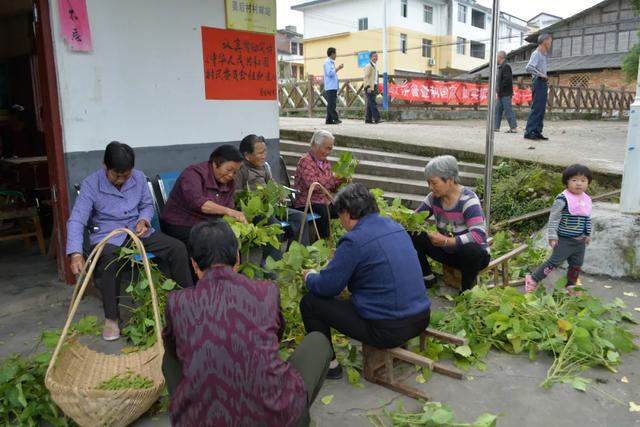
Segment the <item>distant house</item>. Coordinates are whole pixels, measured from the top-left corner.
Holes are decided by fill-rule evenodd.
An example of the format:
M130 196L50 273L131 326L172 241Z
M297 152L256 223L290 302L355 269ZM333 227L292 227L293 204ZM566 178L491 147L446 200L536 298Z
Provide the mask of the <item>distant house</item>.
M563 18L558 16L546 13L542 12L544 13L540 13L527 21L527 25L534 31L538 31L543 29L557 22L562 20Z
M285 29L277 30L276 37L276 43L279 78L281 80L301 80L305 78L304 73L304 50L303 35L297 32L296 26L286 26Z
M548 60L550 84L563 86L599 88L603 85L608 89L632 88L633 84L626 82L621 70L623 59L634 44L638 43L638 31L640 27L640 16L635 16L630 0L606 0L577 14L547 27L542 32L552 34L553 44ZM525 69L527 63L536 46L533 42L541 31L529 35L526 39L531 43L507 54L507 59L511 64L514 76L521 77L527 82L530 78ZM488 63L460 77L471 79L479 77L488 79Z

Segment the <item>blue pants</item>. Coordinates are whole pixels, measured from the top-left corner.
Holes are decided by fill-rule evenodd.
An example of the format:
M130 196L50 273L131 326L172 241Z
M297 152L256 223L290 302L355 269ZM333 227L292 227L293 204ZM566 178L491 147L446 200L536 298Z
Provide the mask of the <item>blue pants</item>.
M498 101L496 105L495 118L495 129L498 130L501 124L503 113L506 118L508 122L510 130L517 128L517 123L514 112L512 108L512 96L501 96L503 97L498 97Z
M525 136L537 136L542 134L543 128L543 123L547 100L548 94L548 88L547 81L539 78L534 78L532 86L532 97L533 97L531 109L528 119L525 132Z

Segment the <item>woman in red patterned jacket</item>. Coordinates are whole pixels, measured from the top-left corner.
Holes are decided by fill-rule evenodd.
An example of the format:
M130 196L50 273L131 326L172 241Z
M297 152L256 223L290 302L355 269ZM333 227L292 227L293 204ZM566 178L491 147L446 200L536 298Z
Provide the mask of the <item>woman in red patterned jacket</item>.
M335 192L345 181L334 176L331 163L327 158L333 149L335 139L330 132L323 130L317 130L312 137L310 151L299 160L295 175L295 187L299 191L294 202L294 208L304 210L311 185L315 182L319 183L331 192ZM311 197L311 206L314 212L322 217L316 221L320 238L327 238L330 234L330 224L331 210L329 206L331 201L321 189L316 188Z

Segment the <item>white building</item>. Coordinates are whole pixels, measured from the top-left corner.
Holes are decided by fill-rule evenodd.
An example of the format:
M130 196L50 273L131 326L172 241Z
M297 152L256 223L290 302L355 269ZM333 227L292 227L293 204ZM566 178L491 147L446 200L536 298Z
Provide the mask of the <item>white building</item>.
M491 35L491 9L483 6L472 0L387 0L387 23L389 72L393 74L423 74L428 71L437 74L454 75L481 65L488 58ZM318 75L326 55L326 47L334 46L345 65L342 77L360 77L361 72L357 63L357 52L377 50L382 50L383 0L312 0L292 7L303 12L305 31L305 65L308 73ZM525 20L501 13L499 49L509 51L522 46L528 28Z

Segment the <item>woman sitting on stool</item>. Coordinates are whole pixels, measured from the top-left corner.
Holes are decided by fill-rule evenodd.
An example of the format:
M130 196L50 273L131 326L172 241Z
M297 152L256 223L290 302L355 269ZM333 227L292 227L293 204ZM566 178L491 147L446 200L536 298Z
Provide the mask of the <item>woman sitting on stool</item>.
M342 224L347 232L340 240L334 257L327 267L318 272L312 270L306 273L306 282L309 292L301 299L300 308L305 328L308 333L318 331L331 338L330 328L369 345L380 348L392 348L403 344L426 329L429 323L431 303L425 291L417 255L409 236L401 226L391 219L379 216L375 199L363 184L351 184L339 192L334 203ZM327 378L336 379L343 375L334 353ZM335 298L346 288L351 292L351 298L347 300Z
M447 155L435 157L425 167L426 180L431 191L416 211L427 211L435 217L438 232L412 235L412 239L419 257L425 284L428 288L437 282L432 272L426 257L428 256L441 263L462 270L462 292L473 287L479 272L486 268L490 261L484 217L479 198L473 191L461 185L457 160L452 156Z

